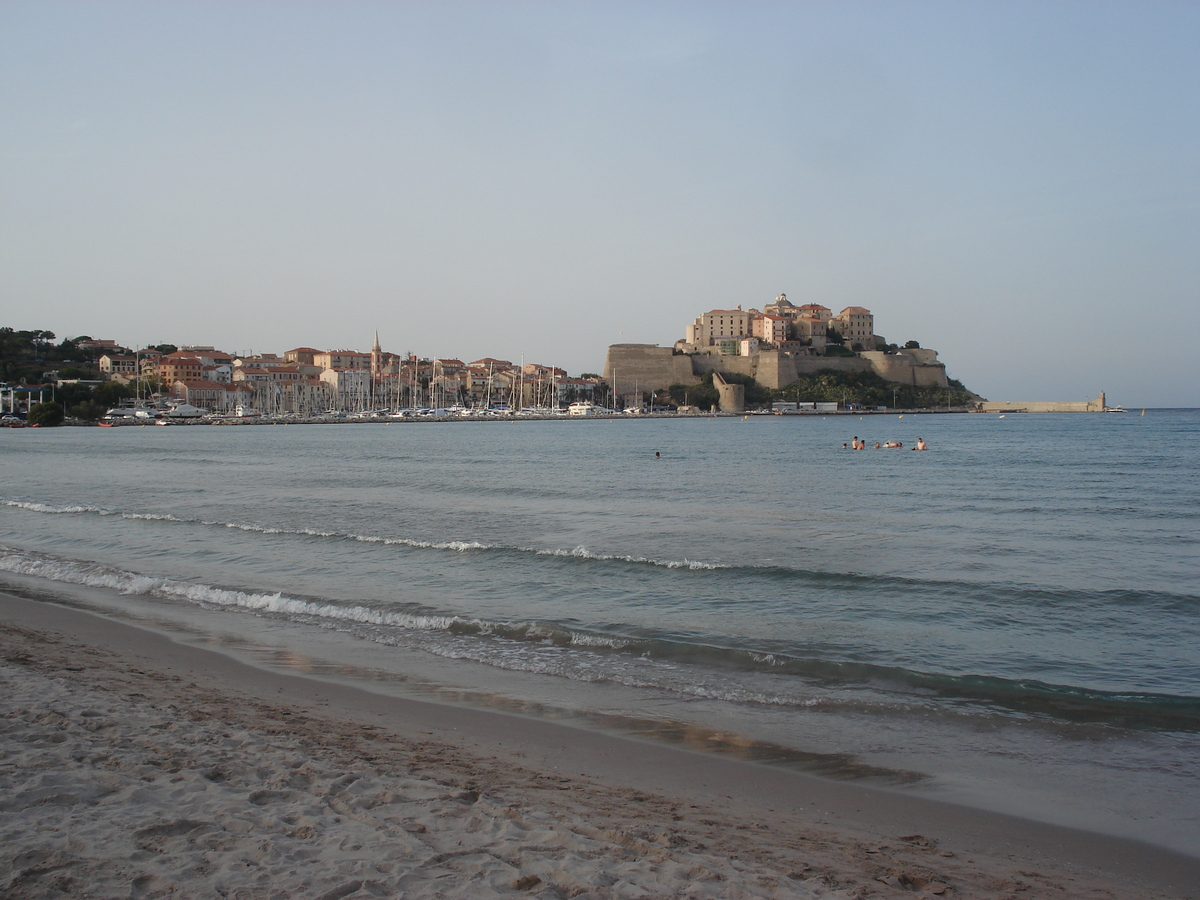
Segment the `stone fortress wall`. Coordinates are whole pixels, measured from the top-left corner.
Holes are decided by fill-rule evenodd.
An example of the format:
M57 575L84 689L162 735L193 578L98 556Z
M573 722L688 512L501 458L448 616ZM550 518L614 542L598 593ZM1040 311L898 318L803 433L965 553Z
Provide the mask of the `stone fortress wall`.
M616 394L636 390L645 391L655 391L667 388L672 384L695 384L700 378L694 373L690 357L674 354L671 348L665 348L650 344L619 344L608 347L603 376Z
M928 349L904 350L889 354L882 351L865 351L854 357L799 356L782 351L765 350L750 356L726 356L711 354L678 354L671 348L648 344L617 344L609 346L603 375L620 392L628 390L654 391L664 389L673 384L696 384L706 372L750 376L767 388L780 389L794 382L801 376L824 371L874 371L886 380L905 385L947 387L948 383L944 364L938 361L936 352Z
M745 411L745 386L738 383L729 383L724 380L720 373L714 373L713 383L719 394L719 408L723 412L739 413Z

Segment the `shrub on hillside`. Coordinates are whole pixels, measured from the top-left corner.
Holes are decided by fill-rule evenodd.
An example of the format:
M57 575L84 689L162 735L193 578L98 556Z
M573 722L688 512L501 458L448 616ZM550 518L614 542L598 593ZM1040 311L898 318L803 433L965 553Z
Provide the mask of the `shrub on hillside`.
M34 404L30 409L27 416L27 424L48 427L61 425L65 416L61 405L53 401Z

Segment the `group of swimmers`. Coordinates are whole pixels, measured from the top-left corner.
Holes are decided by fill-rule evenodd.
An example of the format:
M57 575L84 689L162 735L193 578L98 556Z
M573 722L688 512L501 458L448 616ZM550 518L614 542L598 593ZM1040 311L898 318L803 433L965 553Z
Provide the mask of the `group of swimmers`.
M864 450L867 446L865 440L861 440L856 435L849 446L844 442L842 449ZM903 443L896 441L889 441L884 443L876 442L873 449L903 449ZM928 449L928 445L922 438L918 437L916 445L910 449L923 451Z

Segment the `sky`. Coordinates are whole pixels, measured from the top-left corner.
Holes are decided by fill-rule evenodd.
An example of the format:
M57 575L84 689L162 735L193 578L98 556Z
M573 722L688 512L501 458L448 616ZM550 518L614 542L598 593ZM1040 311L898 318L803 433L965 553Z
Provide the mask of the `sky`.
M1110 404L1200 407L1200 4L1192 2L570 2L71 2L7 0L0 7L0 325L143 344L212 345L230 352L370 348L376 330L386 351L471 360L487 356L600 373L610 343L672 344L698 314L714 308L761 307L783 292L793 302L871 308L879 335L937 349L950 374L990 400L1084 400L1106 390Z

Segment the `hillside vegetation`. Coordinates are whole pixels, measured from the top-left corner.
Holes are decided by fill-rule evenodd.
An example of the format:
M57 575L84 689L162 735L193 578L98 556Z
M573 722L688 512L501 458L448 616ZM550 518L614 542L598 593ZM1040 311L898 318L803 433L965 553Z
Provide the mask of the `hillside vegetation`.
M904 409L923 409L967 406L976 401L977 397L959 381L950 379L948 388L906 386L887 381L874 372L849 372L828 370L805 376L777 391L763 386L749 376L730 374L721 375L727 382L744 384L747 409L764 408L776 401L803 402L837 402L841 404L855 404L871 408L879 406ZM698 385L674 384L665 392L676 405L686 403L706 410L717 406L718 393L713 384L713 373L705 374Z

